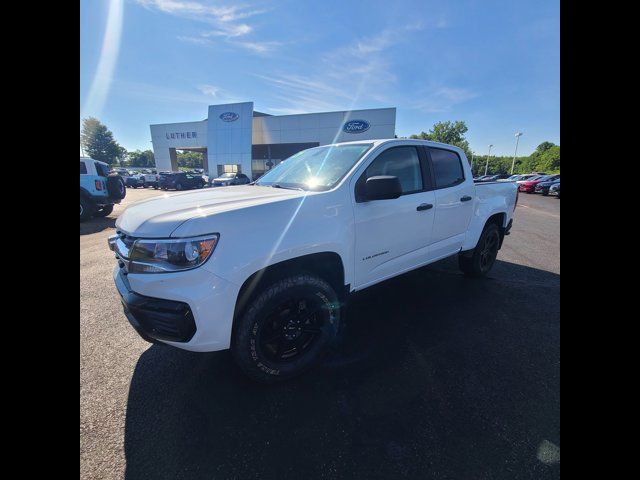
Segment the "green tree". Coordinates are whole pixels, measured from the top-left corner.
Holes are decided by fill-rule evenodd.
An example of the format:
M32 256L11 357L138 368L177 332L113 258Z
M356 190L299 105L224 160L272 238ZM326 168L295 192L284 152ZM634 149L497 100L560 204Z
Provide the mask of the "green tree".
M142 150L136 150L128 153L128 165L133 167L150 168L155 167L155 160L153 152L150 150L140 151Z
M538 158L537 170L544 171L550 173L560 172L560 146L555 145L545 150Z
M177 152L177 162L179 167L184 167L190 169L203 167L203 153L199 152L189 151L182 152Z
M122 147L114 140L113 133L103 124L97 119L93 117L89 117L82 120L81 144L84 149L85 154L96 160L102 161L109 164L120 163L126 158L126 150Z
M530 173L536 171L542 171L550 173L555 173L560 171L560 147L551 142L546 141L541 143L529 157L526 157L519 162L515 162L517 166L516 173Z
M541 154L552 148L556 146L555 144L551 142L546 141L542 143L536 148L536 152L538 152Z
M464 121L447 121L445 122L437 122L428 133L424 132L424 131L419 134L414 134L410 136L410 138L419 139L424 139L448 144L456 146L462 149L470 161L471 157L471 153L468 142L465 137L468 127Z

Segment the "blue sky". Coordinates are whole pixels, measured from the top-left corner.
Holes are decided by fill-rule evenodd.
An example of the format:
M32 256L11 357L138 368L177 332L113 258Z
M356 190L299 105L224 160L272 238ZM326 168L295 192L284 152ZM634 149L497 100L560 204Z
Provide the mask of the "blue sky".
M427 130L438 120L466 120L469 130L467 137L474 152L485 155L489 144L493 144L492 154L513 155L516 131L522 131L518 155L530 154L541 141L559 142L559 1L455 1L320 1L98 0L81 0L80 33L80 89L81 117L96 116L112 130L117 141L129 150L151 148L149 124L199 120L207 117L207 105L237 101L254 101L255 110L278 114L397 106L396 132L400 137Z

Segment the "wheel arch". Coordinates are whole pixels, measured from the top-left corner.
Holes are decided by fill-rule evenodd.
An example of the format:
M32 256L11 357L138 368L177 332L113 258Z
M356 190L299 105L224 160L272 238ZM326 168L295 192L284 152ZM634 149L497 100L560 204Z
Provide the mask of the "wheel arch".
M500 243L499 247L501 247L507 227L507 213L503 211L499 211L492 213L482 225L482 227L476 223L474 228L470 227L467 234L467 238L462 248L462 253L468 253L474 250L486 226L490 224L494 224L498 226L500 233Z
M343 261L339 253L327 251L304 255L276 263L263 268L255 272L244 281L239 291L236 301L232 330L232 335L236 324L236 320L243 312L253 297L266 285L292 274L303 272L315 274L330 284L342 302L348 294L349 286L345 284L345 271Z
M81 186L80 187L80 196L91 202L95 203L95 202L90 192L85 188Z

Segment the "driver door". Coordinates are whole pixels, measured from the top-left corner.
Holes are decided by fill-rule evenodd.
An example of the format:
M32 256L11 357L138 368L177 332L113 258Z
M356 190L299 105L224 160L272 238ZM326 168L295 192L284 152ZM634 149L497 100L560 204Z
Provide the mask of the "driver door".
M358 179L355 186L357 191L358 184L373 176L390 175L398 177L403 191L399 198L393 199L366 201L355 196L354 210L355 222L355 289L363 288L400 273L414 268L428 259L427 252L434 220L435 200L429 169L424 150L418 146L406 145L392 147L383 151L372 160Z

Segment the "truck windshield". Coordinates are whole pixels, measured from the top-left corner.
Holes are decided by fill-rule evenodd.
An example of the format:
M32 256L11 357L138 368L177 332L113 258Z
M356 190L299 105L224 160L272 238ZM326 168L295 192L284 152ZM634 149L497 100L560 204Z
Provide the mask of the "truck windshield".
M265 186L275 186L285 188L297 188L305 190L324 191L334 187L366 152L373 144L367 143L365 144L331 145L303 150L283 161L260 178L255 184Z

